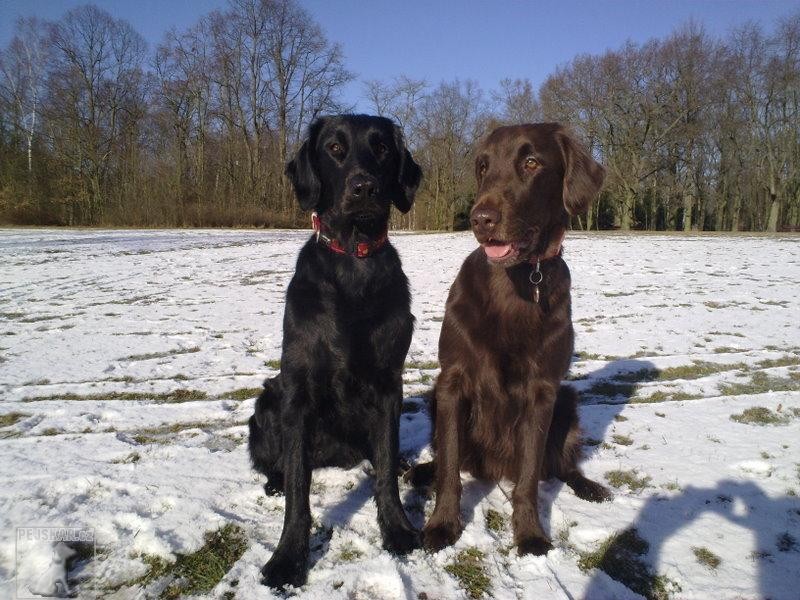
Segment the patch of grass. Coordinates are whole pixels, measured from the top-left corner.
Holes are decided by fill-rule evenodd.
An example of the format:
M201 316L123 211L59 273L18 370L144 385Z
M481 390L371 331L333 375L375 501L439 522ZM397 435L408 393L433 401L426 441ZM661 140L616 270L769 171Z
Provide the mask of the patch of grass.
M629 296L634 295L635 292L605 292L602 294L606 297L618 297Z
M785 391L796 391L800 390L800 381L792 376L788 377L783 377L773 376L763 372L757 372L752 374L751 378L749 382L739 382L727 384L723 384L719 386L720 393L724 395L741 395L756 394L768 392Z
M7 427L15 424L21 420L30 416L29 414L16 412L11 412L1 415L0 416L0 427Z
M689 365L684 365L662 369L659 373L659 379L663 381L668 380L681 379L686 380L697 379L721 372L747 368L747 365L743 363L717 363L695 360Z
M638 370L620 373L616 374L611 378L615 381L631 382L636 383L636 382L653 381L658 378L660 371L654 368L646 368Z
M268 367L274 370L279 371L280 369L281 363L280 359L272 359L271 360L267 360L264 364Z
M637 371L617 374L612 378L616 381L643 382L648 381L668 381L677 379L686 380L697 379L721 372L749 368L745 363L718 363L696 360L688 365L683 365L661 369L651 368L641 369Z
M219 530L205 533L203 546L193 553L187 554L177 554L176 562L170 563L161 557L145 555L140 558L148 567L148 571L138 579L127 583L126 586L145 586L161 578L168 577L170 581L157 597L164 600L172 600L182 597L203 594L212 590L230 570L235 562L243 555L248 545L244 530L236 524L228 523Z
M99 400L118 401L134 401L147 400L159 403L178 403L192 401L207 400L208 396L205 391L191 389L180 389L164 393L142 392L112 392L88 394L82 395L71 393L54 394L47 396L24 397L22 402L33 402L59 400L78 401L95 401Z
M716 569L722 562L720 558L710 550L704 547L692 547L692 550L698 562L703 565L712 569Z
M200 347L194 346L196 347L159 352L132 355L125 357L119 360L134 361L138 361L149 360L191 353L196 353L201 351Z
M39 435L44 436L53 436L58 435L63 432L62 431L58 429L50 427L43 430Z
M676 481L674 482L669 482L660 486L664 489L670 491L681 491L681 487Z
M589 360L604 360L608 361L619 360L621 357L609 355L602 355L598 354L579 351L574 354L575 358L582 361Z
M737 337L742 338L746 337L742 334L737 332L735 332L710 331L708 335L723 335Z
M602 441L602 440L597 439L593 438L584 438L583 441L583 445L589 446L593 446L592 447L601 445Z
M655 416L662 418L666 418L666 417L665 413L658 412L654 412Z
M756 366L763 369L769 368L791 366L800 365L800 356L794 355L787 355L776 359L768 359L762 360L756 363Z
M717 347L713 349L714 354L715 353L720 354L726 353L724 354L740 352L739 351L739 349L731 347L725 346L721 347Z
M223 393L219 397L222 399L245 400L257 397L263 390L263 388L241 388Z
M404 363L404 369L434 370L440 368L438 361L412 361Z
M630 403L635 404L640 404L655 403L669 401L680 401L700 399L704 396L701 394L693 394L677 390L675 391L664 391L658 390L647 396L636 396L630 399Z
M730 419L736 422L746 424L769 425L782 425L788 423L788 417L780 415L765 407L758 406L746 409L740 414L731 415Z
M629 383L617 383L609 381L598 381L591 386L587 391L587 394L597 396L603 396L613 398L621 395L625 397L630 397L636 389L636 385Z
M616 444L624 446L629 446L633 444L633 440L629 437L621 434L613 434L612 439Z
M776 548L781 552L798 551L798 543L796 539L790 534L787 531L778 536L776 543Z
M167 444L171 442L170 436L186 430L199 428L200 429L208 428L209 424L206 422L178 422L180 423L167 424L156 427L143 428L135 432L132 437L137 443L142 444L156 443Z
M363 556L363 552L358 549L350 542L343 544L340 550L339 555L340 560L350 562L355 560Z
M635 527L612 536L605 540L598 549L593 552L581 553L578 563L579 567L585 572L595 568L602 570L613 579L650 600L666 600L681 589L677 583L664 576L654 573L643 559L649 549L649 543L640 537Z
M141 458L140 454L137 452L133 452L123 458L117 459L110 461L111 463L116 464L134 464L138 462Z
M485 554L475 547L470 547L460 552L455 558L453 562L445 566L444 570L454 576L459 582L461 586L467 593L470 598L477 599L489 594L490 590L490 582L484 562Z
M487 528L495 532L500 532L506 527L506 519L503 514L490 508L485 515L485 520Z
M628 418L620 414L618 414L614 416L614 421L619 422L623 422L628 421Z
M605 473L605 477L609 484L618 489L624 486L628 487L630 491L637 492L651 486L649 484L652 478L649 476L640 476L636 470L614 470Z

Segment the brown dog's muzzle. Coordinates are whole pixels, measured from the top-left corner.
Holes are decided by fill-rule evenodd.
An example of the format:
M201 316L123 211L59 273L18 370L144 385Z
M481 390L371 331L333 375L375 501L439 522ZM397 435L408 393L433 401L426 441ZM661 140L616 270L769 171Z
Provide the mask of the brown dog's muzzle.
M470 220L473 232L480 243L490 240L497 230L502 218L500 211L485 203L479 203L472 210L470 216Z

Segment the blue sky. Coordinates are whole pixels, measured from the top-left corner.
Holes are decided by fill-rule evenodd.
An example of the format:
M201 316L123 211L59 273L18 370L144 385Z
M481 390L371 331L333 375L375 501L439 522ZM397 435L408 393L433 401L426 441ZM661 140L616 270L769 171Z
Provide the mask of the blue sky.
M800 12L798 0L595 0L591 2L532 0L299 0L332 40L342 44L348 68L359 76L346 90L346 100L363 110L368 108L361 98L364 79L386 79L402 74L436 83L456 78L477 80L485 90L494 89L503 77L529 78L537 87L555 67L582 53L597 53L620 46L629 39L639 42L655 37L662 37L690 19L702 23L711 35L720 36L747 20L755 20L770 28L778 17ZM184 28L194 23L200 15L226 6L226 0L95 0L95 4L130 23L154 46L170 27ZM11 39L15 17L32 15L55 20L72 7L85 3L78 0L0 0L0 47Z

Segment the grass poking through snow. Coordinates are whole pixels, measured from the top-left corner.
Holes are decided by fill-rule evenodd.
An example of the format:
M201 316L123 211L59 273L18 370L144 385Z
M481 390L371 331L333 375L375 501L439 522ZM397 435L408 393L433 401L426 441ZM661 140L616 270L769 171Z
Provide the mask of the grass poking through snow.
M736 422L746 424L769 425L782 425L788 423L789 419L787 416L781 415L765 407L758 406L746 409L740 414L731 415L730 419Z
M194 552L187 554L178 554L175 563L169 563L161 557L153 556L143 556L142 560L148 565L148 572L141 578L129 584L145 586L161 578L169 577L170 581L157 597L161 599L168 600L207 593L217 585L246 550L248 545L244 530L236 524L228 523L219 530L205 533L203 546Z
M614 470L605 473L605 477L611 486L618 489L626 485L631 492L638 492L650 486L651 477L646 475L641 477L636 470Z
M716 569L722 562L719 557L707 548L703 547L692 547L692 550L698 562L699 563L711 569Z
M612 578L648 599L657 600L667 600L682 589L678 584L661 575L657 575L643 559L649 549L649 543L640 537L636 529L632 528L610 537L603 542L597 550L581 554L578 564L584 572L596 568L603 571Z
M461 586L467 593L470 598L477 599L489 594L490 590L490 582L484 562L485 554L475 547L470 547L460 552L455 558L453 562L445 566L444 569L458 580Z

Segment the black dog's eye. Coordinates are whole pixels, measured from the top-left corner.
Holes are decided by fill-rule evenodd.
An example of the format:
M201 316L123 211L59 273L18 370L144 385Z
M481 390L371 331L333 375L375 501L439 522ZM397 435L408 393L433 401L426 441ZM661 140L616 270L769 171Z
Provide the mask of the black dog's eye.
M535 171L540 165L539 161L533 156L527 156L524 161L523 166L526 171Z
M330 144L328 148L331 153L336 157L340 157L344 155L344 149L342 145L334 142L334 143Z
M388 153L389 149L387 145L381 142L379 142L375 147L377 155L380 156L384 156Z

